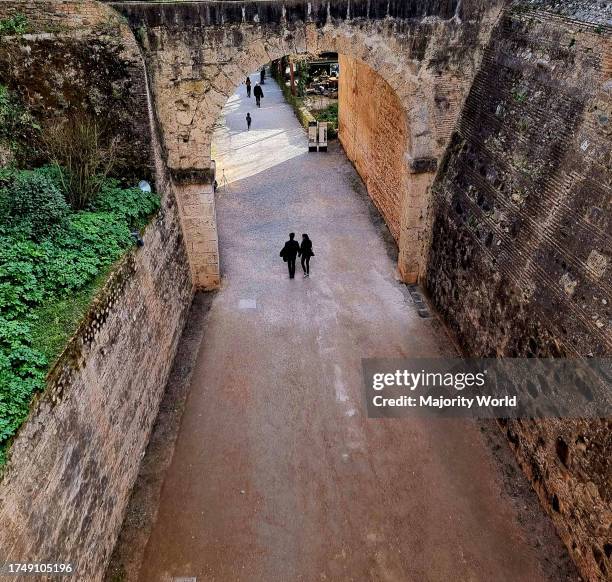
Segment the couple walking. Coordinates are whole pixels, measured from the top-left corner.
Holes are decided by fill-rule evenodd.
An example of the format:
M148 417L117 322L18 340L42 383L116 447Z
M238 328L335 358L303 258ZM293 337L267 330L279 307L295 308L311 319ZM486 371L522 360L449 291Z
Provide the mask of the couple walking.
M280 253L280 255L287 264L289 272L289 278L293 279L295 275L295 264L297 255L301 256L301 263L304 273L304 278L309 277L309 265L310 259L314 254L312 247L312 243L307 234L303 234L301 244L294 240L295 236L295 233L290 233L289 237Z

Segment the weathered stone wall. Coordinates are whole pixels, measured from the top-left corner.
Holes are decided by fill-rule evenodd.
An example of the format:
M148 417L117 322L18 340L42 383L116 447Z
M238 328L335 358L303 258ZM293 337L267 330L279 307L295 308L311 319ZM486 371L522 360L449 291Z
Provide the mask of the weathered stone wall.
M100 581L122 523L124 513L154 421L193 294L192 276L181 231L180 218L171 180L166 174L157 150L156 161L158 191L163 193L162 208L143 236L145 246L133 251L116 268L76 334L49 375L47 389L33 405L30 416L15 438L0 483L0 561L49 562L72 562L76 568L75 580ZM89 2L57 3L37 2L33 15L55 14L57 10L69 9L70 21L89 27L100 19L116 18L106 7ZM51 55L45 69L60 79L70 71L59 66L55 70L50 62L59 63ZM134 55L139 53L129 29L123 26L126 48ZM139 95L145 95L143 118L147 118L145 73L141 61ZM98 78L92 73L84 82L83 94L91 92ZM155 146L154 135L147 129L146 140Z
M348 155L368 187L368 192L379 209L399 246L399 270L405 282L415 282L424 272L423 257L428 234L426 217L431 185L438 162L445 149L480 61L479 43L484 44L499 12L493 5L489 10L471 13L477 20L468 25L446 29L439 23L432 26L422 25L412 33L411 49L402 67L414 68L415 80L405 71L396 71L393 87L372 67L347 55L340 55L341 71L339 93L339 137ZM458 36L454 38L448 34L454 28ZM397 90L405 91L401 99Z
M610 29L596 22L601 14L582 20L587 3L575 3L575 10L560 17L545 10L547 2L538 2L538 11L517 2L505 12L494 34L435 182L432 239L426 281L432 300L456 333L467 354L474 356L610 356L612 344L610 321L611 283L610 188L612 89L610 78L612 59ZM511 444L586 579L607 581L612 574L610 526L612 521L610 480L611 422L549 421L538 422L510 422L504 426ZM602 3L593 3L596 12Z
M126 16L144 47L168 164L177 179L186 176L204 183L212 179L210 147L214 126L224 104L245 76L270 61L289 54L333 51L364 62L389 84L405 111L408 137L403 161L409 168L412 186L397 194L402 200L402 214L399 227L399 269L406 281L414 281L423 267L423 245L427 188L432 180L437 158L441 155L480 58L481 50L503 1L468 0L463 2L428 0L389 3L385 0L345 0L325 1L265 0L260 2L201 2L156 4L111 2L112 6ZM212 240L209 230L210 223L198 222L195 214L191 214L190 227L185 231L188 247L206 249L205 238ZM215 256L204 250L191 261L203 267L214 282Z
M0 20L20 12L28 19L28 33L23 35L0 37L0 82L19 94L23 102L38 120L47 124L56 123L75 113L84 112L96 115L104 129L119 140L121 145L121 162L117 168L118 175L134 180L151 177L151 149L145 87L143 81L142 60L130 30L121 17L108 7L96 2L28 0L3 0L0 4Z
M167 196L161 213L144 235L144 248L134 252L118 267L92 307L91 312L49 377L47 390L34 406L31 415L19 432L9 452L9 460L0 483L0 561L49 562L71 562L76 565L77 580L100 581L120 529L125 509L157 411L192 295L192 285L175 204Z

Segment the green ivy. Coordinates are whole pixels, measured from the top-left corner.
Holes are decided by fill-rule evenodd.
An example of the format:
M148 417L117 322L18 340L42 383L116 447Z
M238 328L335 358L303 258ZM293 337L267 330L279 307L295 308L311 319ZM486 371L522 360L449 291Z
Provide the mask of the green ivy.
M0 36L17 35L25 34L28 30L28 21L25 15L18 13L11 17L0 20Z
M134 243L132 229L143 227L159 206L159 197L153 193L146 193L137 188L122 188L117 180L106 180L98 196L87 210L73 212L65 202L56 169L46 167L35 170L0 170L0 467L3 463L8 443L28 414L30 402L34 394L43 390L47 372L75 330L86 311L95 292L104 281L112 266Z

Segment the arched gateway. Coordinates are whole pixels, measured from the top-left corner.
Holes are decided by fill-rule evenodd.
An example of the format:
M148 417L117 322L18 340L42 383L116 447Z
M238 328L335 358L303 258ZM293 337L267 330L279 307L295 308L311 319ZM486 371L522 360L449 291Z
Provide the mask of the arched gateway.
M214 288L220 280L213 192L214 166L210 152L213 127L227 99L248 73L287 54L337 52L347 59L361 61L383 78L396 95L405 119L405 142L399 166L396 228L391 228L399 247L399 272L406 282L415 282L423 271L428 239L427 216L429 187L478 64L481 49L499 10L498 3L479 0L394 0L302 0L212 1L196 2L110 2L112 6L127 18L142 48L149 73L149 82L166 163L175 186L185 239L195 283L198 288ZM368 153L356 145L352 157L357 166ZM369 169L374 174L389 171L382 166ZM344 138L341 118L340 139Z

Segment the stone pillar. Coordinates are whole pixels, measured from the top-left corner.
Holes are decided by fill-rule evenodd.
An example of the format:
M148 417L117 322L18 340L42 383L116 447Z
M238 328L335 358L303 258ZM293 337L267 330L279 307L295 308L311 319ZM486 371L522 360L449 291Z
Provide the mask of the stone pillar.
M219 287L220 279L218 240L214 193L214 165L211 172L173 173L174 190L179 209L184 240L187 251L194 284L197 290L211 290Z
M414 158L406 156L407 168L406 190L402 199L400 223L398 266L399 275L404 283L417 283L424 269L424 260L428 234L427 227L427 213L430 187L432 183L437 162L435 158Z

